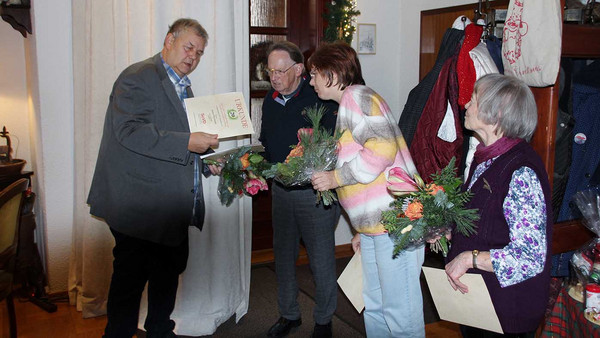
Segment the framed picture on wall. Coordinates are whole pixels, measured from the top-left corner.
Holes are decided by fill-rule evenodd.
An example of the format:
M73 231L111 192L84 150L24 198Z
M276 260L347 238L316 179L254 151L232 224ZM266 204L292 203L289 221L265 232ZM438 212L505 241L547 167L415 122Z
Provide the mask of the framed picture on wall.
M359 23L357 30L357 43L358 51L357 49L358 54L376 54L376 24L363 24Z

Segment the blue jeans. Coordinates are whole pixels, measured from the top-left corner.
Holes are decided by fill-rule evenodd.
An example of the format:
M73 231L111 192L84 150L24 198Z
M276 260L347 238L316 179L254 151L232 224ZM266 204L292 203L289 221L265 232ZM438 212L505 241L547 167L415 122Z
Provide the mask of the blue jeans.
M365 306L364 319L367 337L371 338L390 337L425 337L423 306L423 302L420 285L420 274L422 265L424 261L424 247L412 250L403 251L397 257L393 259L393 242L387 234L375 236L361 234L360 250L361 250L363 274L363 295Z
M336 204L326 207L321 203L317 206L315 192L312 188L304 189L286 189L274 182L272 186L272 204L273 244L278 291L278 303L280 315L286 319L293 320L300 318L301 312L297 301L298 291L298 286L296 278L296 261L298 257L300 238L304 242L309 259L310 266L315 282L315 305L313 317L316 324L326 324L330 322L337 305L337 284L335 256L335 238L334 233L340 214L339 206Z

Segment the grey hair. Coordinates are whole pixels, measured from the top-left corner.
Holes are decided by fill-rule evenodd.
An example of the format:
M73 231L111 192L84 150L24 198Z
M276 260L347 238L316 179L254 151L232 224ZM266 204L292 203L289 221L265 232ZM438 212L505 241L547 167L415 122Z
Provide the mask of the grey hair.
M169 33L173 34L176 39L180 33L185 31L188 29L192 29L197 35L201 37L207 42L209 37L207 31L203 27L197 20L189 18L180 18L173 23L169 28L168 34Z
M267 57L274 51L278 50L287 52L292 60L296 63L300 64L304 64L304 57L302 53L297 45L291 42L287 41L279 41L271 45L267 51Z
M537 126L537 108L534 96L529 87L521 80L511 76L507 76L499 74L489 74L482 77L475 83L474 92L477 102L478 116L484 123L496 126L495 133L501 133L502 136L512 138L521 138L529 142Z

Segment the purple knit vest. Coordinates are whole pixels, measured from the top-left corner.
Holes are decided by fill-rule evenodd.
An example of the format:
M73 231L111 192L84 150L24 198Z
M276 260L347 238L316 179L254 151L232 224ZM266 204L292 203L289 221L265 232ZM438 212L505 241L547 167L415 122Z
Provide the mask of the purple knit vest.
M453 231L451 251L450 249L447 259L448 262L462 252L475 250L484 251L503 248L509 243L509 229L503 214L503 201L507 194L513 172L524 166L531 168L536 174L541 183L545 199L547 216L546 234L547 242L547 254L543 272L518 284L502 288L499 283L494 273L471 268L466 272L481 274L487 286L504 333L519 333L532 331L536 329L543 319L548 299L550 276L552 232L553 218L552 213L550 188L546 171L539 157L527 142L520 142L504 154L499 156L493 163L478 179L472 186L471 191L474 195L466 207L479 209L480 219L477 223L477 233L467 237ZM471 177L476 166L474 162L470 169Z

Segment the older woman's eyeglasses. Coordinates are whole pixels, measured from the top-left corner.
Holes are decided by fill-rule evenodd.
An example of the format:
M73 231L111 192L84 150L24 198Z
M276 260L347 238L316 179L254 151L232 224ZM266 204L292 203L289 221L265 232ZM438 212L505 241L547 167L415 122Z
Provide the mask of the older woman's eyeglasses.
M299 63L295 63L291 65L291 66L284 70L268 69L265 71L267 72L269 76L271 76L275 75L280 76L284 75L287 71L297 64Z

